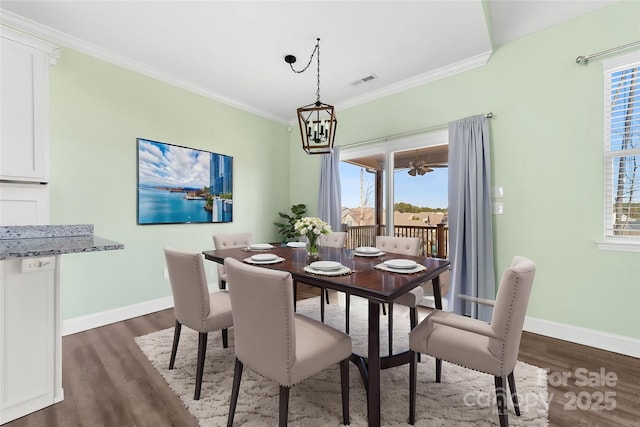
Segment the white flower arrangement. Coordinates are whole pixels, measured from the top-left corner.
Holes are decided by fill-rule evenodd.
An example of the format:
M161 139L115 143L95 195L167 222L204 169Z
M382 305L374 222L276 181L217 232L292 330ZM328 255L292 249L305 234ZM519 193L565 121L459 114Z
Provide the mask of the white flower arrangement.
M302 236L306 236L309 240L309 242L313 245L321 234L328 234L331 232L331 228L329 224L323 221L317 217L304 217L295 222L294 229L297 235Z

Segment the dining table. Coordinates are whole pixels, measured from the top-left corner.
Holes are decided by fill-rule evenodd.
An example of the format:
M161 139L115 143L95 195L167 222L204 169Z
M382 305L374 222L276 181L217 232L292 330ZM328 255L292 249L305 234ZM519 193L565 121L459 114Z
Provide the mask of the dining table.
M426 282L432 281L436 309L441 309L442 305L439 275L450 267L450 260L423 256L411 256L388 252L360 253L353 249L321 247L318 258L310 257L306 248L284 246L278 243L255 245L245 248L206 250L202 252L205 259L219 263L224 263L225 258L232 258L262 267L289 272L295 282L343 292L366 299L368 303L368 355L352 354L351 360L357 367L362 376L367 396L368 425L372 427L381 426L381 397L380 380L381 370L409 363L410 359L409 348L398 353L380 356L380 308L382 303L392 303L395 299ZM315 261L328 261L339 262L344 268L337 273L313 270L310 266ZM415 269L388 268L398 260L408 260L400 262L415 262ZM252 256L259 253L267 253L277 256L271 261L254 261Z

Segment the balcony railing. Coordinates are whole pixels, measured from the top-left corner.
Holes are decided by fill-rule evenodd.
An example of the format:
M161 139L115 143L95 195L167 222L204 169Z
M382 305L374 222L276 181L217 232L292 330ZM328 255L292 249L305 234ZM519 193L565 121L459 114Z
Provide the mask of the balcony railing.
M433 226L394 226L394 235L401 237L417 237L421 239L421 255L425 255L431 257L448 258L448 226L444 224L440 224ZM386 225L367 225L365 226L345 226L345 230L348 234L347 243L347 247L354 249L360 246L375 246L375 237L378 235L386 235Z

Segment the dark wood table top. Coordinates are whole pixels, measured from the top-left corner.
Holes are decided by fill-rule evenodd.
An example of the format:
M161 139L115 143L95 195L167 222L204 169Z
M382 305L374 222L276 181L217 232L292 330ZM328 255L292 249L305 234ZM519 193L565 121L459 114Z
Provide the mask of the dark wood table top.
M226 257L231 257L242 261L258 253L272 253L286 260L276 264L264 264L259 266L290 272L294 280L313 285L345 292L372 300L383 302L389 302L417 286L432 279L448 269L450 260L390 253L375 257L366 257L355 255L351 249L321 247L319 259L309 259L305 248L291 248L274 244L274 248L267 251L249 251L243 248L202 251L205 258L218 263L223 263ZM328 276L312 274L305 271L304 267L317 260L325 260L338 261L352 270L351 274L340 276ZM423 271L410 274L390 272L375 268L376 265L391 259L406 259L413 260L427 268Z

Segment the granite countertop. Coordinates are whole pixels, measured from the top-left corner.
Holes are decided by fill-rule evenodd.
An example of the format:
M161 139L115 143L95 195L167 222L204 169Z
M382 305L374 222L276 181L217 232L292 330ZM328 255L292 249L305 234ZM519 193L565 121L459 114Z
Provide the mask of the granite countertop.
M56 225L34 226L0 226L0 260L15 258L45 256L75 253L91 252L124 249L123 244L93 235L93 225L82 224L80 225Z

